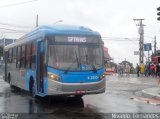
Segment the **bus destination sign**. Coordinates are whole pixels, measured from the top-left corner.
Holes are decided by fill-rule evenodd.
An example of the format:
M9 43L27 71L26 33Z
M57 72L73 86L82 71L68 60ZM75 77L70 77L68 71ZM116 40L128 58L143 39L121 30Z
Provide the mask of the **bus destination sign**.
M55 42L62 42L75 43L98 43L99 39L98 37L88 36L84 37L86 36L79 37L81 36L55 36Z
M72 42L85 43L86 41L86 37L68 37L68 42Z

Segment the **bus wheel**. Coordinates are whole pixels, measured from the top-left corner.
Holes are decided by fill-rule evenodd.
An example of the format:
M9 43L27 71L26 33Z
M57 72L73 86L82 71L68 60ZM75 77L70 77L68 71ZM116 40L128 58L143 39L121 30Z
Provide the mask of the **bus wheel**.
M83 95L75 95L75 99L76 97L78 99L83 97Z
M10 85L11 79L10 73L9 72L7 79L7 81Z
M8 83L9 83L11 88L13 88L13 86L11 82L11 77L9 72L8 77Z
M9 72L8 77L8 82L10 85L11 90L14 91L15 90L15 86L12 85L11 80L11 76Z

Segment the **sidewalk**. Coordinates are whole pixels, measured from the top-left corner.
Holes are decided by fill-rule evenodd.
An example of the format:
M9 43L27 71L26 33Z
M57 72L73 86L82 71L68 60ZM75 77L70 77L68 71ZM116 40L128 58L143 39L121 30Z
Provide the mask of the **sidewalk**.
M156 87L154 88L150 88L142 90L142 93L146 95L152 96L158 98L160 98L160 87Z
M142 92L144 95L153 97L160 98L160 85L157 81L158 79L154 77L144 77L146 76L140 77L142 76L138 77L137 76L136 74L130 74L130 75L129 77L123 76L118 76L118 74L114 74L112 75L107 75L106 78L108 80L115 80L115 81L117 80L122 81L124 82L128 80L132 83L132 82L134 83L138 83L136 84L141 83L143 83L141 82L148 84L155 85L155 87L149 88L142 90Z

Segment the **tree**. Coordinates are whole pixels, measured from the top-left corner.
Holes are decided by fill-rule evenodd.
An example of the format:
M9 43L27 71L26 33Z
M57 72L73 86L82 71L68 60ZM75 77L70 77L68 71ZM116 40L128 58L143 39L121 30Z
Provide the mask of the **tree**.
M3 57L3 46L0 46L0 58Z

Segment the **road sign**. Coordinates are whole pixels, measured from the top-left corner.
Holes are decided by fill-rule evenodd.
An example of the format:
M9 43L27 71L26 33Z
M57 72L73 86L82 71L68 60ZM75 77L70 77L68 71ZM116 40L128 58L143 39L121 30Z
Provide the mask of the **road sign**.
M151 43L145 43L144 46L144 51L148 51L152 50Z
M139 51L134 51L134 55L139 55Z

